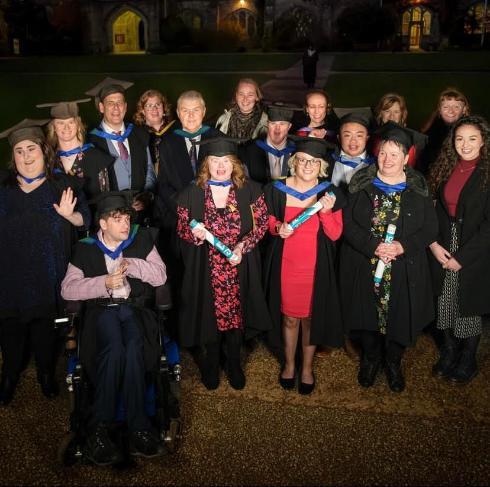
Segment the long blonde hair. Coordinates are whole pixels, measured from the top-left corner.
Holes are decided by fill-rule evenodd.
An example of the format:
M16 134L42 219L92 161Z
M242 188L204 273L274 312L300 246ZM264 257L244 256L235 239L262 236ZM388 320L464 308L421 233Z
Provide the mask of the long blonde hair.
M58 138L56 134L55 129L54 123L56 119L51 119L47 126L46 139L48 144L55 150L57 149L58 145ZM75 116L77 117L73 117L77 125L77 139L82 146L84 144L86 131L85 127L80 116Z

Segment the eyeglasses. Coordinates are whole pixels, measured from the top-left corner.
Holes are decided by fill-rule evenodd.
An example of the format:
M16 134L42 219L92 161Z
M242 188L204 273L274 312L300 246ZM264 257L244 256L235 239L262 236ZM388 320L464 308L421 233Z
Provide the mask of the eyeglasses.
M149 110L154 109L152 108L160 109L163 107L162 103L148 103L144 105L144 109Z
M313 167L317 167L321 165L322 160L320 159L310 159L300 158L296 158L297 163L301 166L306 166L309 164Z

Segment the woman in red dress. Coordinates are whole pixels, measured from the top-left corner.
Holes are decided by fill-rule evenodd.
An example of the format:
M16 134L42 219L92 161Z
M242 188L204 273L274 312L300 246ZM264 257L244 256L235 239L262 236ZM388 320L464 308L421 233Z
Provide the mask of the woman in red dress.
M325 160L329 144L322 139L305 137L297 141L297 151L289 161L292 176L283 181L277 181L266 188L266 199L269 211L269 229L271 237L265 263L266 289L270 312L273 322L273 331L270 335L273 348L282 341L284 365L279 376L279 383L285 390L294 388L296 381L295 359L300 327L302 344L302 363L298 389L301 394L310 394L316 385L312 367L316 345L341 346L343 342L341 322L334 266L334 242L342 233L342 207L344 203L342 193L328 181L320 179L326 174L327 164ZM287 223L318 201L322 203L322 209L293 231Z
M207 139L205 148L207 156L200 169L196 182L184 190L178 197L178 219L177 232L180 238L185 269L183 279L179 329L181 336L181 344L186 347L203 346L205 354L201 370L203 384L209 389L216 389L219 384L219 371L221 342L224 342L226 353L226 370L231 386L236 389L242 389L245 385L245 377L241 367L240 352L243 337L248 338L271 327L266 302L262 291L260 257L257 244L267 232L268 216L263 194L259 185L246 179L240 162L236 156L236 143L225 138ZM206 241L204 230L189 227L192 219L202 222L207 229L237 256L236 260L229 259Z

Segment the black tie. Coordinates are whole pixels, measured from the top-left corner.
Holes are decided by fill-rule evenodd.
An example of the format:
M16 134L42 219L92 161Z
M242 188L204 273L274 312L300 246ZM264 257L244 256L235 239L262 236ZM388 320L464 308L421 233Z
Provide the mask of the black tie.
M191 163L194 176L196 175L197 167L197 154L196 145L195 143L196 139L190 139L191 145L189 152L190 161Z

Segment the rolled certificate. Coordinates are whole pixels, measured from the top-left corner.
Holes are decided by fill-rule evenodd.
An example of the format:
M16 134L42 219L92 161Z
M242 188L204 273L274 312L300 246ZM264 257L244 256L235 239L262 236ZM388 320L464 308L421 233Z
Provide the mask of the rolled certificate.
M315 214L322 209L323 205L319 200L313 205L305 209L302 213L292 220L291 222L287 223L288 227L292 230L294 230L298 227L305 222ZM336 196L331 192L327 192L331 197Z
M374 276L374 281L375 285L379 285L382 279L384 272L385 264L381 258L378 261L376 269ZM390 223L387 228L385 237L384 242L386 243L390 243L393 241L396 230L396 225Z
M231 261L237 261L239 257L235 254L223 243L210 232L208 231L202 223L192 219L190 223L191 229L197 228L205 231L205 239L214 247L227 258Z

